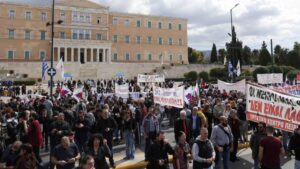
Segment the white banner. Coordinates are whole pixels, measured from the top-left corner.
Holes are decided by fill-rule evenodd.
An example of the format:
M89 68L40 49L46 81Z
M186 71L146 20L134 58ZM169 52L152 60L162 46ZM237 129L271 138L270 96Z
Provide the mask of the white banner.
M235 83L229 83L219 80L218 81L218 89L222 92L224 89L227 92L233 91L237 91L243 93L245 93L246 89L246 83L245 79L242 80Z
M123 99L127 99L129 98L129 94L133 100L139 100L140 98L140 96L145 97L147 93L148 92L129 92L129 93L128 97L124 98L122 97ZM116 93L99 93L97 97L98 101L99 100L101 96L107 97L111 97Z
M300 123L300 98L291 95L285 94L280 93L265 87L251 84L247 84L247 119L251 121L259 122L263 122L267 125L272 126L279 129L288 131L293 132L297 128Z
M165 78L164 75L148 75L138 74L137 81L139 83L152 83L161 82L165 82Z
M120 85L119 86L116 82L115 84L115 93L117 97L121 97L125 99L128 98L129 91L129 87L128 83Z
M183 108L184 104L184 98L183 100L184 92L184 87L170 88L162 88L155 86L153 86L153 91L154 103L160 104L162 105L171 106L179 108Z
M270 84L279 83L283 83L283 74L281 73L274 73L272 74L257 74L257 80L259 84Z

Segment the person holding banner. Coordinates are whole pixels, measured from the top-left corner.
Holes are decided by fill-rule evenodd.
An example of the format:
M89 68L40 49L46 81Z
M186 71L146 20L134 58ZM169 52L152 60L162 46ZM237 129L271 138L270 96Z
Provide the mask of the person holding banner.
M295 156L295 169L300 169L300 126L298 126L298 127L295 131L293 135L290 139L290 141L288 147L289 151L291 151Z

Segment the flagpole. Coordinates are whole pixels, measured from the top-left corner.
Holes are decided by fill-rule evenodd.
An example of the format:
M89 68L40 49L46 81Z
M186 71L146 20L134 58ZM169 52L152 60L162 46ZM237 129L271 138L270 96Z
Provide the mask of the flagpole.
M54 38L54 8L55 0L53 0L52 3L52 16L51 31L51 60L50 64L52 70L53 68L53 56L54 44L54 40L53 42ZM50 97L53 102L53 76L50 76Z

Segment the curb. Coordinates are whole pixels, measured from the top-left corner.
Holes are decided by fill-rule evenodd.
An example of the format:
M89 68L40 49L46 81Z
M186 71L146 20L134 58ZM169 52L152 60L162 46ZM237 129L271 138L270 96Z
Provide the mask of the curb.
M127 164L127 165L116 167L116 169L132 169L145 168L147 166L148 162L144 161L139 161L141 162L131 163ZM248 148L249 146L249 142L245 142L247 143L242 143L238 145L238 150ZM171 163L173 159L172 156L169 156L169 162Z

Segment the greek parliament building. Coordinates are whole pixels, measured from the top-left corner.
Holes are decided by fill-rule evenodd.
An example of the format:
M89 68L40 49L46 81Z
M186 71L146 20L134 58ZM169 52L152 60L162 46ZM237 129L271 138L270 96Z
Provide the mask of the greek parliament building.
M54 25L54 52L53 50L54 68L60 57L64 58L65 72L69 72L75 78L100 78L111 77L116 73L121 71L128 75L148 72L154 68L161 64L188 64L187 27L187 19L176 18L172 17L122 13L110 11L109 7L86 0L55 0ZM13 70L17 73L28 73L28 77L41 77L41 60L46 59L50 64L51 54L51 40L52 0L0 0L0 69L9 69Z

